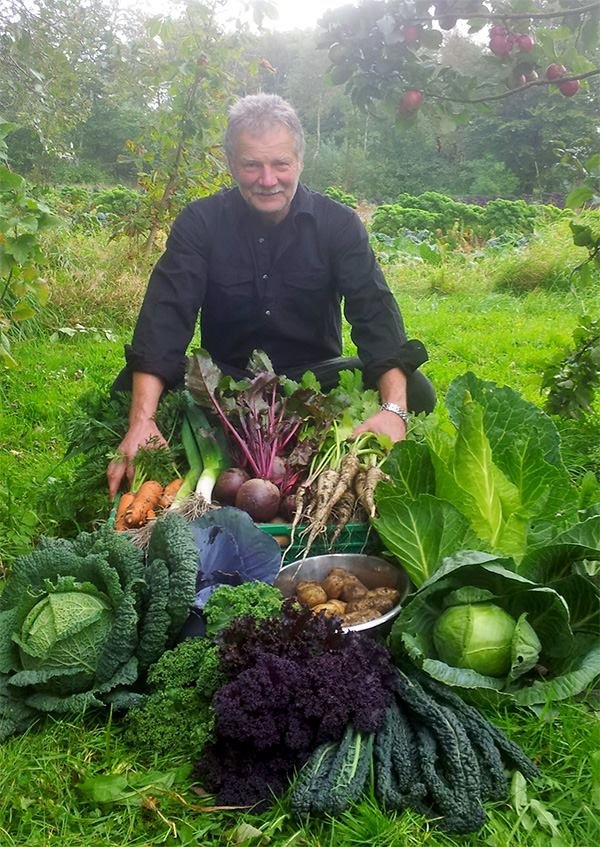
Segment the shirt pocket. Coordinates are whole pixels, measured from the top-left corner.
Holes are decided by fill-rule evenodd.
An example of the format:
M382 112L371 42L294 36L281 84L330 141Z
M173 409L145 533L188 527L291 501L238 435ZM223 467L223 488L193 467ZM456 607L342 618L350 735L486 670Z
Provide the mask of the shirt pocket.
M237 322L254 315L257 308L257 299L255 281L251 273L246 270L231 270L221 274L210 287L212 295L216 303L223 322Z
M328 276L325 271L295 271L284 274L284 284L291 287L294 290L298 289L303 290L316 291L320 290L324 292L328 290Z
M286 273L283 279L282 294L284 307L288 313L309 320L317 333L321 332L323 327L327 325L328 318L335 302L335 297L329 275L324 271L295 271Z

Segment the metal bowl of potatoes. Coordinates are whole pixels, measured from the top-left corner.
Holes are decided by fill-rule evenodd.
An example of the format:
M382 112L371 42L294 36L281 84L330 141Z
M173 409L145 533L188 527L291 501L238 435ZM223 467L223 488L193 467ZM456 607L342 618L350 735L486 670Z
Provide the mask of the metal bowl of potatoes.
M399 566L373 555L334 553L309 557L283 566L274 582L285 598L294 597L317 613L321 611L341 619L343 629L351 631L365 631L378 636L386 635L400 611L402 604L410 589L410 581L405 571Z

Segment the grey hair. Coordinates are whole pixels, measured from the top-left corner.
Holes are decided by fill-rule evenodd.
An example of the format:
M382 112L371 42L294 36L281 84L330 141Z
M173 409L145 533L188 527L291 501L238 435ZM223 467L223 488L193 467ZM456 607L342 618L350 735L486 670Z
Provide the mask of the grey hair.
M249 95L240 99L230 108L227 127L224 138L224 146L228 161L232 163L235 151L235 144L238 134L245 130L254 135L259 135L268 130L281 125L289 131L293 139L296 154L300 162L303 161L305 146L304 132L299 118L295 110L288 102L278 95L260 93L255 95Z

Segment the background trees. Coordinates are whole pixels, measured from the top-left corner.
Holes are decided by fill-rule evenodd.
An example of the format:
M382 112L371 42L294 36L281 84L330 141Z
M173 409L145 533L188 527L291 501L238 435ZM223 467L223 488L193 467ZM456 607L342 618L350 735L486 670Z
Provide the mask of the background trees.
M227 106L235 96L264 89L288 97L299 110L309 135L304 180L320 190L333 184L364 198L391 200L399 193L436 189L458 196L477 194L511 196L564 192L573 179L560 151L571 149L584 159L598 148L600 103L598 29L599 4L573 0L522 0L506 3L448 0L432 4L424 0L371 0L325 13L320 29L284 33L251 31L245 24L227 30L215 15L215 0L189 0L179 17L145 21L136 12L119 9L113 0L40 0L34 5L18 0L0 0L0 115L18 126L7 138L8 160L13 168L37 181L140 184L153 198L156 224L186 199L188 190L206 193L227 179L218 143ZM551 59L584 80L576 96L564 96L556 85L545 85L544 72ZM407 91L419 92L415 108L399 108ZM564 10L581 9L581 16Z

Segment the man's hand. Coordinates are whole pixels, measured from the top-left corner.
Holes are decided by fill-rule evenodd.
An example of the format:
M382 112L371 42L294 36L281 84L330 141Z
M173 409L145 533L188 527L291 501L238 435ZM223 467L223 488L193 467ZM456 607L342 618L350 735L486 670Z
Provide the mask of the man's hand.
M148 419L131 426L118 448L119 454L123 457L122 461L114 461L109 464L107 470L107 475L110 498L115 497L124 478L131 483L134 473L133 461L138 450L152 440L152 446L159 447L168 444L153 419Z
M144 446L153 438L153 446L162 446L167 443L155 423L154 417L164 386L164 381L155 375L138 372L134 372L132 378L132 396L129 419L129 428L118 449L119 454L123 457L122 461L111 462L107 469L107 475L110 497L114 499L125 476L131 483L134 473L133 460L140 447Z
M352 436L355 437L364 432L371 432L377 434L388 435L393 442L400 441L406 439L406 425L403 419L395 413L389 411L381 410L362 423L354 429Z

